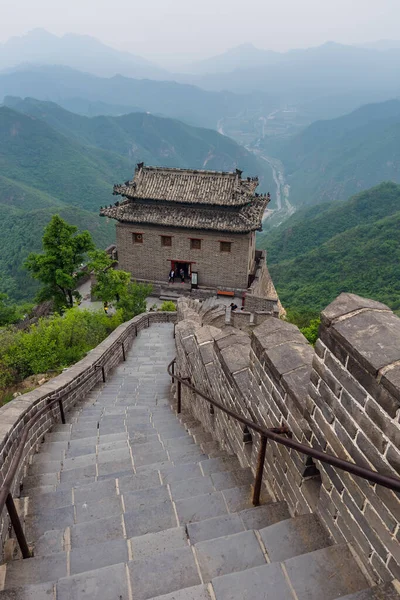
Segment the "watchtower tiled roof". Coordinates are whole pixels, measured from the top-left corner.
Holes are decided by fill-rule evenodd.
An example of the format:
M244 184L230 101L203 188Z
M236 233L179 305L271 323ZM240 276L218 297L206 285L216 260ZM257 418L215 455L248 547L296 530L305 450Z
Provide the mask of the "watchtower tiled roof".
M176 206L164 206L153 203L148 205L143 203L126 201L113 206L102 208L99 214L127 223L146 224L193 229L211 230L224 232L245 233L261 229L262 217L269 200L267 196L258 196L253 202L234 211L215 207L199 206L195 208L186 205Z
M121 195L134 200L151 200L199 205L242 206L251 201L258 185L258 178L241 179L241 171L225 172L144 166L144 163L138 163L133 180L129 181L124 184L114 186L114 195Z
M231 172L222 172L156 167L145 167L141 162L136 168L133 180L121 185L114 186L114 194L124 196L123 200L107 207L101 207L100 215L109 217L125 223L146 224L173 227L243 233L257 230L261 230L263 214L270 199L269 196L256 194L255 190L258 185L258 178L241 179L241 171Z

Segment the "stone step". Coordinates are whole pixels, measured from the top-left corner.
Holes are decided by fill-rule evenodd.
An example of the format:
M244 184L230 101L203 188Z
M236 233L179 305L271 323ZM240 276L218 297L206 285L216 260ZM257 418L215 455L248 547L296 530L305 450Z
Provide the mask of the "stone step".
M247 530L255 529L267 526L289 517L288 505L284 502L278 502L240 511L236 513L224 515L200 521L187 524L187 531L192 544L199 542L213 539Z
M335 600L400 600L400 582L395 580L395 581L375 586L365 590L348 595L337 598Z
M298 600L293 594L281 565L277 563L270 564L256 567L243 571L220 576L213 579L212 584L213 589L216 600L259 600L263 599L280 600ZM323 595L318 600L325 599ZM307 577L306 572L303 577Z
M250 568L266 564L266 559L260 544L254 532L251 530L209 540L195 543L195 550L202 577L204 583L208 583L215 577L239 571L244 571Z
M332 543L326 531L322 526L316 515L312 514L306 514L282 521L259 530L260 537L271 562L281 562L298 555L304 554L330 546Z
M46 584L28 585L19 587L15 587L1 591L0 592L0 600L51 600L55 597L54 588L55 587L53 583L44 583Z
M132 590L133 600L146 600L164 594L196 586L202 584L193 552L190 547L183 547L135 561L128 562L128 570L132 585Z
M335 600L341 596L353 594L369 587L369 583L359 567L347 544L340 544L291 558L282 563L290 580L292 588L296 595L297 600Z
M212 600L206 585L200 585L173 592L165 595L154 597L150 600Z

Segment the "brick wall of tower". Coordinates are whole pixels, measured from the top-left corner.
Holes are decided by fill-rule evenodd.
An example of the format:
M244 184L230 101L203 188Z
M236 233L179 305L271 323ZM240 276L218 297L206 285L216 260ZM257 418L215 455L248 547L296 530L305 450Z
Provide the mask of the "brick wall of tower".
M217 288L233 288L246 289L248 284L249 266L253 264L250 254L255 252L254 243L251 244L253 234L228 234L215 232L173 228L136 225L117 223L117 240L119 268L131 272L133 278L155 281L168 281L168 276L171 266L171 260L186 262L192 262L192 269L198 272L199 285ZM231 242L231 252L220 252L220 241ZM172 246L166 247L161 245L161 236L172 236ZM201 239L201 249L191 249L190 238ZM133 243L133 233L143 233L143 243Z

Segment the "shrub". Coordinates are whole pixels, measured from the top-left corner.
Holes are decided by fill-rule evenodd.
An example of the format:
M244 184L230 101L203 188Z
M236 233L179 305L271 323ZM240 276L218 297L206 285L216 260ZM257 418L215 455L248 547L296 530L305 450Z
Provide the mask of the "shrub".
M6 330L2 332L0 356L0 389L4 389L11 384L16 383L33 374L43 373L53 370L60 370L78 361L85 356L87 352L97 345L122 323L122 312L118 311L112 315L106 315L101 311L82 310L75 308L67 311L64 316L58 315L41 319L27 331Z
M173 312L176 311L176 305L173 301L167 300L166 299L161 305L159 309L161 311Z

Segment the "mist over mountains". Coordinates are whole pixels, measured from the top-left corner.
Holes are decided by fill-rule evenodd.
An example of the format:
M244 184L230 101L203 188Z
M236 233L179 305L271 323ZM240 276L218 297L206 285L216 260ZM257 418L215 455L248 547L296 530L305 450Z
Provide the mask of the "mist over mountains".
M43 29L37 28L22 36L10 38L6 43L0 45L0 70L15 68L22 64L57 65L67 66L101 76L112 76L118 73L131 77L159 79L166 78L167 72L144 58L127 52L122 52L104 44L95 38L85 35L78 35L69 33L59 37Z
M0 102L7 96L33 97L42 100L49 100L57 103L67 109L91 116L98 114L111 114L116 115L136 111L148 112L158 115L180 119L194 125L216 128L218 120L223 117L230 117L247 110L254 109L267 112L272 109L273 103L267 95L234 94L230 92L209 92L192 85L178 83L171 81L155 81L147 79L134 79L118 75L109 78L99 77L67 67L53 66L36 67L28 66L11 72L0 74Z

